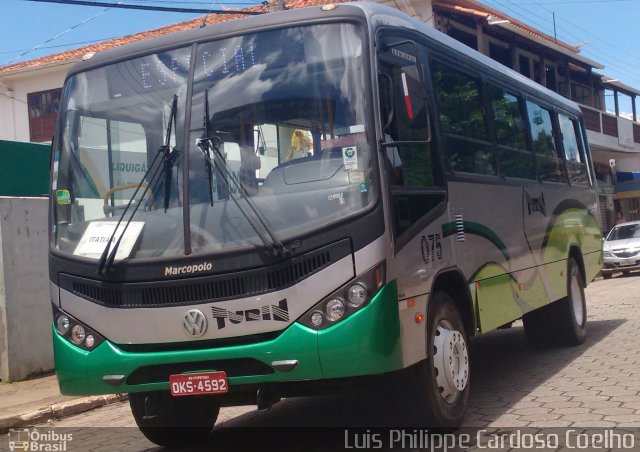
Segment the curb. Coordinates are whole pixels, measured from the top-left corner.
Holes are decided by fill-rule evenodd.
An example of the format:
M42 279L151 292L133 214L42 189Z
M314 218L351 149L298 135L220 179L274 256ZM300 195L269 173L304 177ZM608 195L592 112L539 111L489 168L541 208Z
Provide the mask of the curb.
M128 400L127 394L116 394L110 395L86 397L59 403L24 414L5 417L0 419L0 434L5 434L12 428L26 427L52 420L59 419L81 413L113 403Z

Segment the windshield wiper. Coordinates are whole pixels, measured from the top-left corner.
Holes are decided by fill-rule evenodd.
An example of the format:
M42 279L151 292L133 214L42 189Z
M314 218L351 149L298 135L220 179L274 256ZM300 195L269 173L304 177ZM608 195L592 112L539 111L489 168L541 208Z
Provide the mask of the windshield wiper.
M172 128L172 124L177 127L176 121L177 103L177 95L174 94L172 106L167 126L164 146L162 147L164 159L165 180L164 182L165 186L164 201L164 211L166 212L169 206L171 184L174 164L180 152L174 148L171 148L170 143Z
M204 157L207 168L207 175L209 187L209 193L211 205L213 206L212 175L214 166L222 177L223 181L222 187L219 186L217 192L222 192L222 199L228 199L229 196L235 204L254 230L263 243L266 248L272 250L274 254L284 257L288 255L290 251L277 237L265 219L255 206L246 192L243 186L230 174L226 164L226 160L220 149L223 143L222 139L217 135L210 138L208 129L209 113L208 90L205 90L204 109L204 120L203 137L196 142ZM262 229L258 226L247 211L238 201L229 188L229 180L231 180L235 188L245 201L259 222ZM222 131L216 131L216 134L223 133L227 133ZM213 164L211 158L211 151L213 151ZM265 237L264 232L269 236Z
M249 223L263 243L265 247L272 250L274 254L284 257L290 253L290 250L277 238L264 218L256 208L243 188L229 172L224 157L219 149L222 142L221 138L217 137L201 139L197 141L197 145L201 150L206 159L206 163L209 172L213 170L213 165L226 181L231 180L235 187L247 204L252 212L258 220L261 227L258 226L247 211L239 202L235 195L227 188L226 192ZM213 164L208 156L211 149L214 154ZM264 235L263 231L267 232L268 238Z
M138 184L121 215L98 262L98 274L104 274L113 263L122 239L129 225L133 219L146 194L150 188L155 186L161 168L164 168L165 179L164 208L165 212L167 211L170 197L170 184L172 176L172 168L179 153L176 149L172 150L170 144L172 125L176 121L177 103L177 95L174 95L170 114L166 131L165 141L164 145L159 148L156 155ZM152 170L153 174L149 180L148 188L143 191L131 214L124 225L122 232L112 247L110 246L113 241L122 222ZM164 165L158 163L162 158Z

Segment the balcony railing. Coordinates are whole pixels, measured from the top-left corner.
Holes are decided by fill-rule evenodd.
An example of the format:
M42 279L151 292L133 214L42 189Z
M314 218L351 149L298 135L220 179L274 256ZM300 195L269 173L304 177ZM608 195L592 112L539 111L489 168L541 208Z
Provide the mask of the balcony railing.
M613 137L619 138L618 121L618 117L614 115L607 113L583 105L579 105L582 111L586 129L592 131ZM640 124L625 118L620 118L621 120L631 122L633 130L633 142L640 144Z

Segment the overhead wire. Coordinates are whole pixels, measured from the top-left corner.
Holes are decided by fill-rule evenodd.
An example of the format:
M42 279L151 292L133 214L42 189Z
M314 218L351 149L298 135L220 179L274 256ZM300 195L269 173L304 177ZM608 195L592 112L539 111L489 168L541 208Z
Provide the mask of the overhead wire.
M104 7L125 9L140 10L167 12L190 13L207 13L208 10L200 8L161 7L161 6L142 5L136 4L126 4L122 1L115 3L100 1L76 0L22 0L26 1L44 3L51 3L80 6L85 6ZM263 13L258 11L236 10L231 11L227 10L215 10L210 12L210 14L235 14L258 15Z
M578 36L573 33L573 29L580 30L588 35L593 37L609 46L613 46L617 45L608 41L604 38L600 36L596 35L589 30L585 29L574 23L570 21L563 18L563 24L565 23L569 25L574 28L569 28L565 29L563 25L561 28L568 36L572 36L580 41L583 37ZM550 13L554 13L553 11L545 7L543 3L537 2L536 0L532 0L534 3ZM630 69L631 68L636 71L636 67L629 65ZM633 58L633 54L629 56ZM598 55L600 51L598 48ZM622 63L626 64L623 60ZM602 55L606 55L604 52ZM640 62L640 59L636 60ZM587 48L586 50L591 50Z
M203 18L200 26L201 28L206 26L206 22L214 7L217 2L217 0L212 0L210 6L209 11Z
M109 11L112 7L108 7L100 12L91 16L77 24L60 33L59 33L27 51L23 52L7 61L2 65L7 65L14 61L21 58L34 51L39 49L48 43L70 32L79 27ZM123 3L121 0L117 3Z

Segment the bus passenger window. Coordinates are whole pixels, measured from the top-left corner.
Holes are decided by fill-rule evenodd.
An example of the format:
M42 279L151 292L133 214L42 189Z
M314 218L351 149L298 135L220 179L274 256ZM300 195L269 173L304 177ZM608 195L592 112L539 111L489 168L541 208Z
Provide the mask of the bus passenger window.
M553 125L550 111L530 101L527 101L527 108L533 146L536 157L538 172L538 176L541 181L558 182L566 182L562 160L559 156L555 143L553 133Z
M559 123L562 136L562 141L564 150L564 154L567 166L569 181L572 185L577 185L590 186L589 179L583 151L579 146L578 131L575 121L559 113Z
M432 76L434 86L437 96L441 125L446 141L446 145L452 170L461 172L496 175L496 161L493 149L493 145L489 142L480 91L479 80L452 68L438 61L432 61Z
M489 84L488 91L490 98L496 141L500 154L501 172L502 176L529 179L535 179L536 175L533 155L528 148L526 136L526 124L522 115L522 102L519 98L500 87Z

